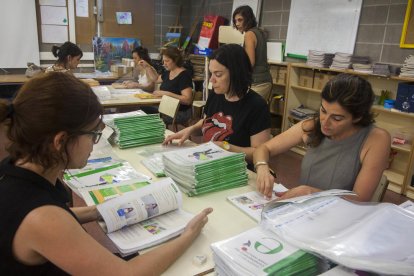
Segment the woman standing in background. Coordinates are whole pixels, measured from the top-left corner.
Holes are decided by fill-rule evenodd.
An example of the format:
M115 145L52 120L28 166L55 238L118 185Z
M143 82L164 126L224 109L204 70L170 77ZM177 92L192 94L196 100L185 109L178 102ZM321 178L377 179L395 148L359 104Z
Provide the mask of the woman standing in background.
M46 72L66 72L71 70L76 69L83 55L82 50L75 44L68 41L63 44L60 47L56 45L52 46L52 52L54 56L58 58L54 65L51 66L46 69Z
M251 7L246 5L247 6L241 6L235 9L233 13L233 25L239 32L245 33L244 40L244 48L249 58L253 68L253 81L251 89L259 94L267 101L269 101L272 88L272 79L269 71L269 67L267 61L267 49L265 33L257 27L257 22Z

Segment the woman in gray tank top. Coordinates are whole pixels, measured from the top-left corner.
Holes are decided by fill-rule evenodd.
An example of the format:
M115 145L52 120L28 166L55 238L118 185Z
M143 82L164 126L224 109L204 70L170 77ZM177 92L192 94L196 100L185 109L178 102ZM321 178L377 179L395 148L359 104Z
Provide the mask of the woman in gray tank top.
M352 190L356 193L355 200L364 201L370 200L381 178L383 172L387 167L390 145L390 136L387 131L373 126L374 120L371 112L374 96L372 88L369 82L357 76L346 74L340 74L327 83L323 90L319 115L315 118L299 122L291 128L270 140L254 151L254 162L257 173L257 189L266 196L271 196L274 180L269 171L268 161L270 157L282 153L303 142L309 147L302 162L300 180L302 185L279 195L284 199L308 194L327 189L343 189Z
M250 6L244 5L246 6L238 6L233 13L233 25L239 32L245 33L244 40L244 47L253 68L253 81L251 89L259 94L267 101L269 101L270 94L272 86L272 81L267 60L267 46L265 33L257 27L257 22L253 12Z

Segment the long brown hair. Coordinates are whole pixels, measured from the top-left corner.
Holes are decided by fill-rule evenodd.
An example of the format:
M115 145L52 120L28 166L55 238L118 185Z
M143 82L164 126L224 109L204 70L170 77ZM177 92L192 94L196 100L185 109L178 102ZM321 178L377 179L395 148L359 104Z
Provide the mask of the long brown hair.
M78 131L83 130L97 120L103 113L103 109L96 96L88 85L80 81L70 74L53 72L30 80L20 89L11 104L4 101L0 102L0 123L4 123L7 129L7 134L10 144L7 149L12 160L23 159L40 165L46 170L60 164L67 164L67 146L71 141L75 141L76 136L72 135ZM62 152L53 151L51 145L56 134L62 131L68 132L68 138L64 142Z

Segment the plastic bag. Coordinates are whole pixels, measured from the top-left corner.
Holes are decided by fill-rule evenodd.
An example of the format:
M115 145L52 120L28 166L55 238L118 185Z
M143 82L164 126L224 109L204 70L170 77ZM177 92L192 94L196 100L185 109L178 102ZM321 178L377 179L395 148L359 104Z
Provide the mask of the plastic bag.
M44 70L39 66L34 64L35 63L28 62L27 65L28 67L25 72L26 77L28 77L30 78L35 76L41 73L43 73Z

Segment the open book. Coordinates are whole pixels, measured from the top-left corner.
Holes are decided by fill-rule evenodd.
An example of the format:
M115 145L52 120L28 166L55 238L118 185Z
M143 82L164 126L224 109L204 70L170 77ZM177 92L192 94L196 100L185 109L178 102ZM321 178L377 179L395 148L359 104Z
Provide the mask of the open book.
M122 254L129 254L160 243L180 234L184 229L187 223L192 219L193 215L181 210L182 202L182 197L180 191L172 179L167 178L158 182L147 185L143 183L126 183L135 187L124 193L96 206L104 221L101 225L108 236L114 243Z

